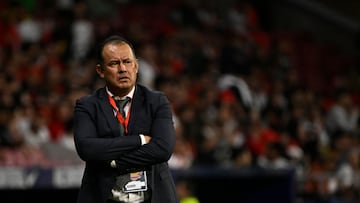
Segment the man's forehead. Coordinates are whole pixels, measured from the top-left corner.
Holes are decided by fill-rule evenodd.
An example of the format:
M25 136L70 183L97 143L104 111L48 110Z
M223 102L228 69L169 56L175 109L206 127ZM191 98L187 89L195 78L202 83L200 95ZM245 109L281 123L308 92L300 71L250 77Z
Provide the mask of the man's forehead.
M124 43L109 43L104 46L103 53L104 57L109 56L107 57L115 56L123 58L129 58L133 56L132 50L128 44Z
M131 52L131 49L129 45L123 42L117 42L119 43L112 42L114 43L109 43L104 46L104 50L111 50L109 51L117 50L118 52L118 49L126 50L130 50Z

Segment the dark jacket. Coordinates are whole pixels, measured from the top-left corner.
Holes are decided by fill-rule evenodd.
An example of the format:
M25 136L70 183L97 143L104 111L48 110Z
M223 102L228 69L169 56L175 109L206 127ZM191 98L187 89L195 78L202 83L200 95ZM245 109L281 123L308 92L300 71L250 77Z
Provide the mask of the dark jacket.
M124 136L120 136L119 130L119 123L109 102L106 90L105 88L100 88L91 95L80 98L76 103L75 110L75 124L74 135L75 145L80 158L84 160L86 164L81 186L78 197L77 203L104 203L109 196L114 185L116 176L133 171L142 170L147 170L152 171L147 175L150 179L152 195L151 202L156 203L175 203L179 202L176 192L174 182L168 166L167 162L171 155L175 144L175 134L170 103L163 93L150 90L140 85L136 85L135 91L130 112L130 118L128 126L128 135ZM143 134L150 135L152 138L148 144L141 146L141 141L138 134ZM115 169L110 167L111 160L116 160L117 166Z

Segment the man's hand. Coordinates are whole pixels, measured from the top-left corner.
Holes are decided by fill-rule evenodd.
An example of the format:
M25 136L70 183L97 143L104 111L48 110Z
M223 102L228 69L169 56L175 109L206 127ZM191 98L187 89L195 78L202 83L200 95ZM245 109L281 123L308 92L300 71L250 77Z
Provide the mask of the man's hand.
M147 145L150 141L151 139L151 137L147 135L144 135L144 137Z

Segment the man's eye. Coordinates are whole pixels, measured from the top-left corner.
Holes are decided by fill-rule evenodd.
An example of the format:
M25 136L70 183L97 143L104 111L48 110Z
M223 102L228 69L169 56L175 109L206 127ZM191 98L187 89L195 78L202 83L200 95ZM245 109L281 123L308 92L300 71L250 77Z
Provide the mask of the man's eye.
M110 62L109 65L110 66L115 66L119 64L119 62L117 61L112 61L114 62Z
M133 62L130 60L124 60L123 63L126 64L131 64Z

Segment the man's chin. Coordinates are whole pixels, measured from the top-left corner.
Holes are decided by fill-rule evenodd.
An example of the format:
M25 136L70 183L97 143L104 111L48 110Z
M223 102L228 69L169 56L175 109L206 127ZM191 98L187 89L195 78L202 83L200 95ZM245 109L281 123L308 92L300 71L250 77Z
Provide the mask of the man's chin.
M118 83L117 88L122 89L128 89L132 87L132 84L129 82L121 82L123 83Z

